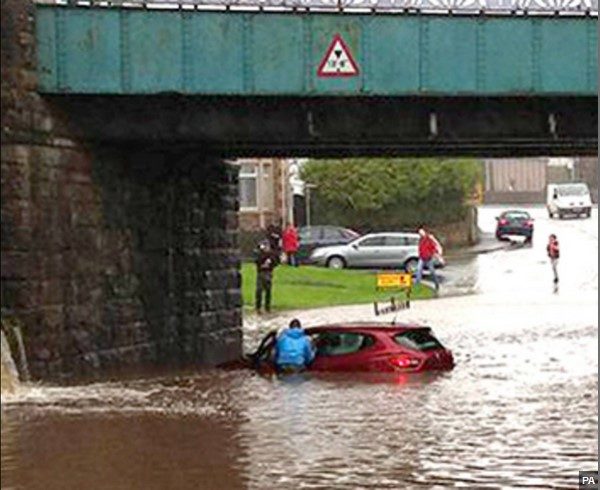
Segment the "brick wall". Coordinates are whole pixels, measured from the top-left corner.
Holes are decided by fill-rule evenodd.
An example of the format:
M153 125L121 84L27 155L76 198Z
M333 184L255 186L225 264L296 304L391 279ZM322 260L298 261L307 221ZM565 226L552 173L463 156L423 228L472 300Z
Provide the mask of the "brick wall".
M36 93L32 6L30 1L2 0L2 146L1 230L2 266L1 288L3 313L21 321L32 372L38 378L50 377L177 362L215 363L236 357L241 351L241 305L237 229L238 225L237 170L192 148L182 152L175 147L162 147L149 151L144 148L91 145L68 125L72 115Z

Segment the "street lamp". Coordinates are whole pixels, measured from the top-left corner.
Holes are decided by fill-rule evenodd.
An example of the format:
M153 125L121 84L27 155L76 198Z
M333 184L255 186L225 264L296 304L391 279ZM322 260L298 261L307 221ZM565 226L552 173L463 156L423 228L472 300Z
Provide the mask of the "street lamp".
M317 185L309 183L305 183L305 188L306 198L305 202L306 220L306 225L307 227L311 225L311 189L314 189L318 187Z

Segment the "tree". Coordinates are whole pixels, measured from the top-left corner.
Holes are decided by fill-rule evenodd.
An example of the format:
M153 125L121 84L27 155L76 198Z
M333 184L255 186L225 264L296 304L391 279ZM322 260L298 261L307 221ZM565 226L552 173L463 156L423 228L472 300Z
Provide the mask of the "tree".
M432 225L454 222L463 219L467 210L466 202L482 178L482 166L479 161L470 159L443 160L437 159L379 159L311 160L304 166L302 176L305 181L316 184L313 194L315 224L334 224L354 228L364 232L414 227L421 223Z

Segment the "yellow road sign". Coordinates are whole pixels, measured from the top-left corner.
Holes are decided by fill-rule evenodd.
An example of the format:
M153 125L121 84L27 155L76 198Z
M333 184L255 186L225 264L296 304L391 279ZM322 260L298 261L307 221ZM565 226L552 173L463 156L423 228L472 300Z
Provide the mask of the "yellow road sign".
M412 286L412 275L409 273L377 273L377 289L410 289Z

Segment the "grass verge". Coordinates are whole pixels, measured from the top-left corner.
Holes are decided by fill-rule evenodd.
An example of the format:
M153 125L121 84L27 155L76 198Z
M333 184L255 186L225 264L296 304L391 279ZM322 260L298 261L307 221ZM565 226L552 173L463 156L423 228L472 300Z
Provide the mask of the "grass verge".
M272 309L278 311L340 305L357 304L388 300L392 295L402 297L402 293L376 291L376 273L372 271L354 270L336 270L310 266L303 266L296 268L285 265L281 265L275 269L273 277ZM254 301L256 277L256 266L251 263L243 263L242 268L242 289L244 308L254 308ZM434 296L433 290L424 284L420 284L413 287L411 299L427 299Z

